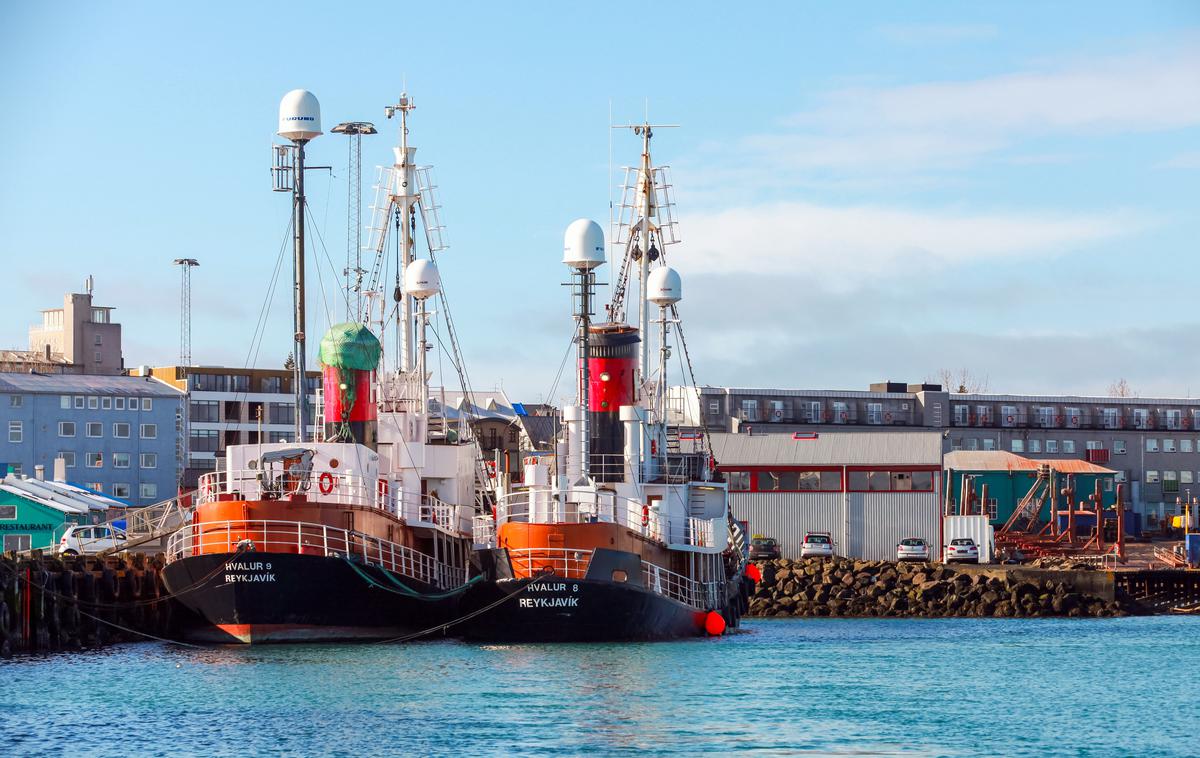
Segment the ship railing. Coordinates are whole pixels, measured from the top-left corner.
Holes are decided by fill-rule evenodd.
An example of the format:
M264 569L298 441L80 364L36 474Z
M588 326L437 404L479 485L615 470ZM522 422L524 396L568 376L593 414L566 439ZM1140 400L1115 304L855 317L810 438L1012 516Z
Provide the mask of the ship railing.
M222 500L253 500L276 499L293 495L303 495L312 500L328 503L363 506L386 505L388 490L385 483L378 483L353 472L347 471L314 470L298 473L285 471L278 475L258 469L210 472L199 477L196 503L201 504Z
M510 549L508 552L514 575L532 577L550 573L569 579L585 579L593 551L564 548L530 548L528 549Z
M707 609L719 607L719 594L720 584L716 582L699 582L690 578L648 562L642 562L643 580L647 588L659 594L696 608Z
M496 527L508 522L535 523L617 523L650 538L666 542L667 519L658 509L611 492L586 489L556 491L544 486L519 490L502 496L496 506Z
M478 546L491 547L495 546L496 532L496 525L491 515L485 516L477 516L473 518L472 527L473 543Z
M714 520L688 517L686 521L686 544L699 547L707 547L715 545Z
M275 520L231 520L193 524L182 528L170 537L165 554L169 562L198 555L233 553L241 549L256 553L280 553L348 558L441 588L458 587L466 581L466 570L445 563L409 547L362 533L322 524Z

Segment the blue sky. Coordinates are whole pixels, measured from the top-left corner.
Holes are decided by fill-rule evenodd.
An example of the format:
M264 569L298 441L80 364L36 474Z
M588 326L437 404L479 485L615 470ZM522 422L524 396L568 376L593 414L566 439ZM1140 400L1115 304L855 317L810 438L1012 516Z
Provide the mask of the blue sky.
M881 379L918 381L966 366L996 392L1100 392L1121 376L1142 393L1200 394L1195 283L1200 274L1200 3L658 3L644 16L639 4L458 4L449 9L385 3L330 4L142 4L130 2L0 5L0 99L8 126L0 145L0 257L7 273L0 347L26 347L28 324L94 273L98 301L119 308L129 365L172 363L178 352L178 256L199 258L193 281L193 356L200 363L244 366L287 221L287 198L270 192L269 160L278 100L289 88L306 87L320 98L326 128L342 120L372 120L382 132L364 142L365 198L376 164L389 162L395 131L382 112L406 84L417 104L410 131L421 162L434 164L450 246L441 269L474 383L537 401L550 390L571 330L560 259L562 229L577 216L608 219L609 109L617 123L642 117L683 125L657 134L654 157L673 168L683 241L669 252L685 283L684 315L700 381L717 385L861 388ZM310 205L336 268L345 260L346 142L329 133L312 143L309 162L335 167L310 179ZM290 346L285 286L276 294L258 365L280 365ZM338 298L318 244L328 294L311 297L310 334L328 320L324 301ZM613 133L615 165L636 161L639 146L631 134Z

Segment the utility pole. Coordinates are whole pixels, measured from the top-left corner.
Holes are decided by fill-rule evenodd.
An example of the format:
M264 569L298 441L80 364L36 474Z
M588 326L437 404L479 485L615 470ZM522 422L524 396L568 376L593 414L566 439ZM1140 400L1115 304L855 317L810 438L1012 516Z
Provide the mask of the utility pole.
M191 258L176 258L173 264L181 267L182 278L181 282L180 353L179 362L181 366L188 366L192 365L191 346L191 269L199 265L198 260Z
M349 139L348 172L347 247L346 266L344 272L346 279L347 321L365 321L369 318L363 312L362 278L365 272L361 265L361 236L362 232L361 213L361 135L372 135L378 133L374 125L368 122L343 122L334 127L331 132L348 135Z

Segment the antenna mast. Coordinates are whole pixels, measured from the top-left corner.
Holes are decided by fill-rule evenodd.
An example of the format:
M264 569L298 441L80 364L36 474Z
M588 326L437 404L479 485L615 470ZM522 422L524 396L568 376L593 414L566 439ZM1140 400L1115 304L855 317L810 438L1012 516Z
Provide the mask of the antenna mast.
M198 260L191 258L176 258L173 263L181 268L181 282L180 355L179 361L181 366L192 366L191 340L191 269L199 265Z

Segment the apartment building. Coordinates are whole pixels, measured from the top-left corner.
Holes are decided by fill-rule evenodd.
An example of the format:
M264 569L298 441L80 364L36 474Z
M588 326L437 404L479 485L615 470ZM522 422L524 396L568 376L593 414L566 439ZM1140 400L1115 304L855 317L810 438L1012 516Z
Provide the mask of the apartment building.
M29 353L11 351L5 366L19 359L39 371L49 367L60 373L76 373L94 375L116 375L124 372L121 325L113 321L113 307L95 305L93 301L93 278L88 276L84 293L67 293L63 299L63 307L41 310L42 322L29 328Z
M296 413L292 372L287 369L243 369L209 366L166 366L162 367L140 367L130 372L136 376L151 376L188 395L187 454L184 476L184 487L192 488L202 474L215 470L218 458L223 458L226 447L232 445L291 441L295 438ZM320 383L320 372L307 372L306 385L311 410L315 409ZM316 434L315 416L308 427L308 435Z
M715 432L762 433L791 433L827 429L868 433L904 427L942 430L944 452L960 450L1001 450L1043 459L1080 459L1116 470L1116 481L1126 482L1136 511L1146 515L1148 523L1179 512L1177 499L1200 497L1200 398L1129 398L1059 395L962 394L945 392L940 385L887 382L872 385L865 391L782 389L723 387L671 388L670 409L674 420L682 424Z

